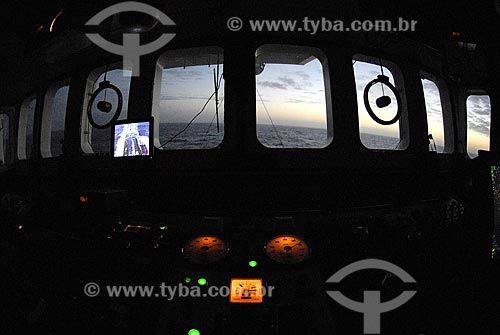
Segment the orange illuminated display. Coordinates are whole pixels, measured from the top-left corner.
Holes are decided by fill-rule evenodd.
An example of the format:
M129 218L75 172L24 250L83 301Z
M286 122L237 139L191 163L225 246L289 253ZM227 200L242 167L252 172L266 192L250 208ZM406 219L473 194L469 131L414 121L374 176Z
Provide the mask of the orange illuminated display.
M188 261L192 263L199 264L210 264L221 260L227 255L228 251L228 247L226 243L221 239L215 236L211 235L203 235L188 241L184 246L182 250L184 258Z
M290 235L279 235L274 238L267 243L266 247L266 255L271 259L276 262L284 264L294 264L302 262L309 258L310 253L310 249L307 243L302 239L296 236Z
M230 292L230 303L263 303L263 292L262 279L233 278L235 279L231 279Z

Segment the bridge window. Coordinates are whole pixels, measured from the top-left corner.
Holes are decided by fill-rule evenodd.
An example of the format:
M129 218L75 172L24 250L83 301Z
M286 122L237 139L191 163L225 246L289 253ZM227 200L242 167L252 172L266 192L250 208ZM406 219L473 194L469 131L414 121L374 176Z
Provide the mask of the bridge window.
M395 64L376 58L358 55L354 59L353 63L357 94L360 139L363 145L368 149L403 150L407 148L409 137L407 133L407 126L401 123L406 118L404 90L401 88L402 80L395 80L395 76L399 74L399 70ZM387 77L390 84L392 84L400 95L402 106L401 117L392 124L383 124L376 122L374 118L370 115L364 101L364 91L367 86L372 80L377 79L379 75L383 75ZM374 115L383 121L390 121L396 118L397 112L397 101L396 96L387 85L379 83L372 85L368 92L368 101ZM390 100L386 98L382 99L380 97L389 97Z
M429 151L435 151L440 153L444 152L445 142L444 123L442 105L439 88L434 81L427 79L422 79L423 90L424 94L427 117L429 144Z
M490 99L488 95L469 95L466 102L467 118L467 151L470 157L476 157L478 154L478 150L489 150L490 138L491 107L490 103Z
M18 133L18 158L21 160L25 160L31 158L33 150L33 140L34 122L36 106L37 101L36 101L35 95L24 100L21 106L20 111Z
M333 138L333 127L331 113L331 105L330 90L327 61L325 56L319 49L308 47L281 45L263 45L256 50L256 135L261 144L269 148L323 148L329 145Z
M7 163L9 155L9 118L7 114L0 114L0 142L1 140L0 147L0 166L4 166Z
M111 131L110 127L103 129L96 128L89 122L87 114L87 108L93 93L99 89L99 85L106 80L118 88L122 95L122 107L117 120L122 120L127 118L127 114L131 77L131 70L101 68L94 71L89 77L87 81L87 91L82 118L81 138L82 150L86 153L111 153ZM108 88L102 90L96 97L91 107L91 112L93 119L97 125L102 126L109 124L112 120L117 108L119 99L117 93L112 89Z
M65 119L69 87L68 81L51 86L46 93L44 103L44 109L42 121L41 146L41 151L42 157L54 157L61 156L64 137Z
M169 150L192 149L208 149L217 147L222 141L224 136L224 88L223 65L223 49L216 47L205 47L169 51L161 56L158 61L153 98L153 114L155 121L155 147Z

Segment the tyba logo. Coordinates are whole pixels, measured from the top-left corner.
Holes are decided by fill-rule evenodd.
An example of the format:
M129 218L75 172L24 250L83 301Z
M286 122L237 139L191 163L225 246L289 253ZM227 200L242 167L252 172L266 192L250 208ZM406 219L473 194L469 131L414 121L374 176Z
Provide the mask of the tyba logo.
M328 295L341 305L356 312L363 313L364 317L364 334L380 334L380 324L381 314L395 309L401 306L410 300L416 293L416 291L404 291L397 297L392 300L385 302L381 302L381 291L364 291L364 301L362 302L352 300L347 297L338 291L327 291ZM376 259L366 259L348 265L338 271L327 280L326 283L339 283L347 276L358 271L370 269L380 269L391 273L397 276L405 283L416 283L415 279L405 271L399 267L389 262Z
M132 67L132 76L140 76L140 56L148 54L160 49L175 37L175 33L164 33L159 38L152 42L144 45L140 44L140 33L123 33L123 45L116 44L104 39L103 37L96 33L87 33L86 35L94 44L111 53L123 56L123 67ZM86 24L88 26L96 26L100 24L109 17L116 14L126 12L138 12L147 14L157 19L163 26L175 26L175 23L165 14L152 6L145 4L131 1L116 4L106 8L91 18Z

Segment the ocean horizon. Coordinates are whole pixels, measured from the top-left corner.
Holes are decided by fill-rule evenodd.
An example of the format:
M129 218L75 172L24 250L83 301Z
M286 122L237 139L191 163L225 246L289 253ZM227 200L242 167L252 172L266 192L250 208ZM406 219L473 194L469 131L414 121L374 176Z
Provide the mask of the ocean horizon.
M306 127L276 125L275 128L271 125L258 124L256 130L256 135L261 144L267 147L274 148L321 148L326 147L329 143L326 129ZM224 123L219 124L220 132L217 134L217 125L214 123L193 123L182 133L162 148L166 150L199 149L211 149L216 147L223 141L224 127ZM399 143L399 139L394 137L365 133L361 133L361 141L367 148L376 149L395 150ZM94 129L92 133L92 146L95 152L110 152L111 134L111 129L97 130ZM186 127L187 123L160 123L159 128L159 138L161 144L165 144ZM51 142L53 154L60 154L62 147L61 143L63 136L63 131L57 131L52 134Z

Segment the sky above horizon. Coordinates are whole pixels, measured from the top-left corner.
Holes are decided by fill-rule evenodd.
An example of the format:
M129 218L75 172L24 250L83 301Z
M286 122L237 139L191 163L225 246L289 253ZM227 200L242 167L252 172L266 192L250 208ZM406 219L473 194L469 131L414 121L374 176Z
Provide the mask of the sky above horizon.
M275 125L318 128L326 129L327 125L326 114L326 106L325 87L323 77L323 69L319 59L315 59L304 65L266 64L262 73L256 76L256 88L257 124L263 124L270 125L272 120ZM267 107L268 116L266 112Z
M173 122L180 122L185 123L190 121L197 113L201 111L208 99L215 90L214 75L217 76L217 65L203 65L183 68L176 68L164 69L162 74L160 104L160 123ZM210 123L214 119L215 113L215 96L207 104L204 111L194 121L198 123ZM223 70L223 65L219 65L219 77L217 80L220 84L218 92L219 106L219 122L224 123L224 81L221 77Z
M368 113L365 107L363 97L365 88L370 81L377 78L377 76L383 74L388 77L391 84L395 86L394 78L391 72L385 67L381 67L377 65L360 61L355 61L353 66L356 84L357 100L359 123L359 129L361 134L371 134L392 137L399 139L399 120L391 125L382 126L373 120ZM388 86L380 84L375 84L370 88L368 96L371 108L376 115L383 120L389 120L393 119L397 112L397 101L395 96ZM383 95L391 97L391 103L385 108L378 108L375 103L375 100ZM368 143L363 143L365 146L370 147ZM394 149L387 147L386 149Z
M422 84L424 95L427 117L428 129L428 133L431 134L435 142L438 152L442 152L444 148L445 143L444 136L444 125L441 101L440 93L438 86L434 82L427 79L422 79Z
M476 156L478 150L489 150L490 125L491 119L491 110L490 99L488 95L470 95L467 99L466 103L467 115L467 152L472 156Z

